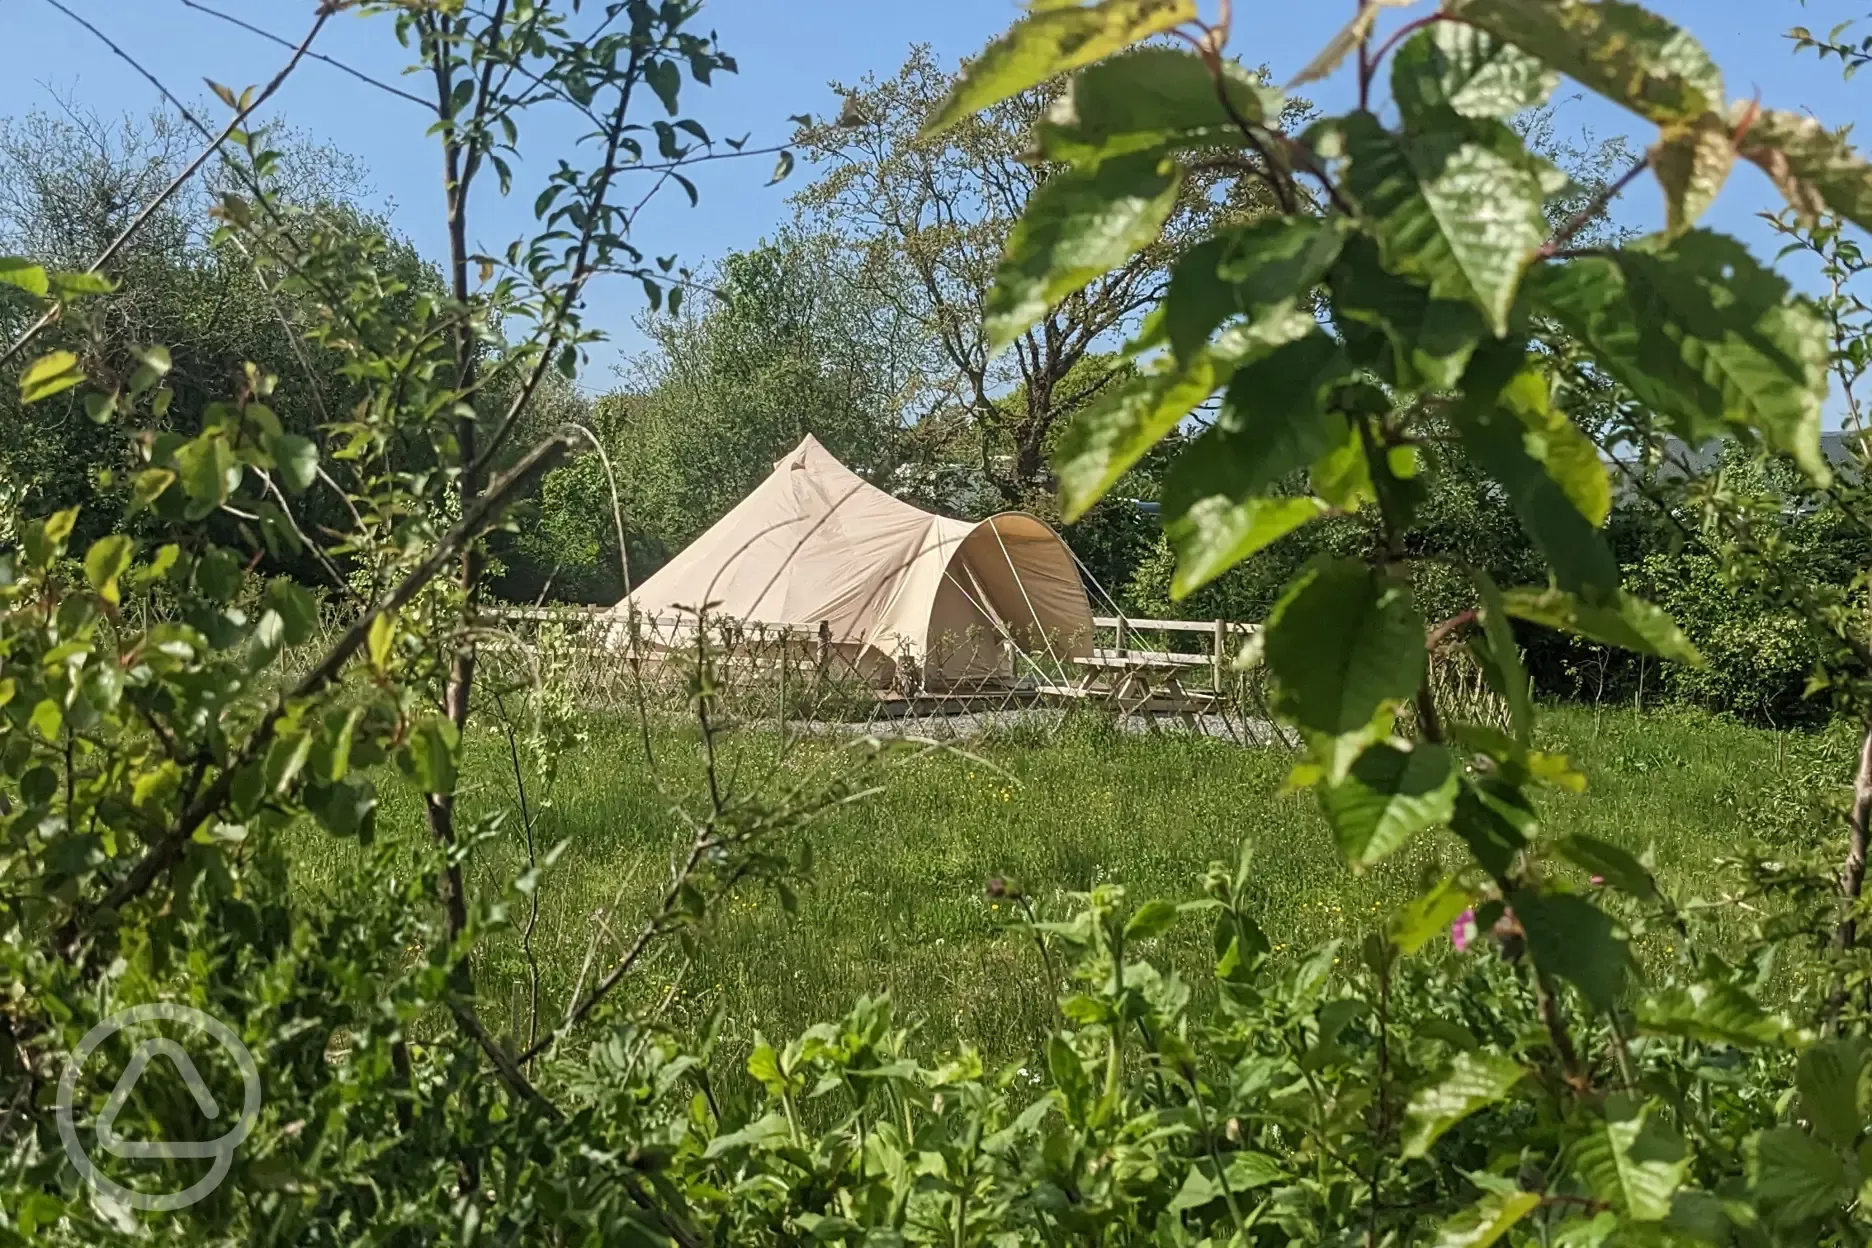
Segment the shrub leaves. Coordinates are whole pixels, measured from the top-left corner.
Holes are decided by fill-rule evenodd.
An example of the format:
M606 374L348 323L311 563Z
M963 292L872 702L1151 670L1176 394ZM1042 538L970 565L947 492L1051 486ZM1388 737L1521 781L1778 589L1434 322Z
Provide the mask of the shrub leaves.
M1434 1082L1417 1089L1406 1108L1402 1144L1405 1159L1423 1157L1444 1133L1468 1116L1503 1099L1526 1074L1521 1065L1509 1057L1483 1051L1458 1053L1447 1070Z
M991 350L999 351L1043 318L1058 300L1080 289L1155 241L1174 207L1181 182L1180 168L1148 152L1107 162L1088 172L1067 172L1052 177L1035 192L1011 234L985 310Z

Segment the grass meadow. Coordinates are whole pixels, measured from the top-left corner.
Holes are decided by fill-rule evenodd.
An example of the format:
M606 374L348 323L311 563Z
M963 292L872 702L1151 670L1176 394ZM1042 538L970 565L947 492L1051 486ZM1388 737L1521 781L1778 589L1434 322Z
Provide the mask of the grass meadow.
M990 876L1019 881L1046 918L1066 913L1066 894L1101 881L1122 883L1134 899L1196 897L1207 863L1233 859L1243 838L1254 839L1261 921L1282 954L1369 930L1432 873L1461 860L1454 839L1430 836L1363 876L1341 866L1311 795L1282 792L1292 755L1177 734L1138 735L1086 717L1047 735L1011 733L970 742L963 753L900 754L866 772L882 786L876 795L829 813L799 833L814 849L814 870L791 915L765 890L740 895L708 920L690 961L673 941L641 966L625 990L645 1005L666 1001L671 1022L702 1027L719 1007L731 1051L760 1031L777 1038L841 1014L859 994L887 991L933 1047L971 1042L993 1060L1028 1051L1047 1028L1053 994L1032 943L1003 928L1006 911L983 888ZM1825 835L1810 807L1813 788L1849 782L1855 746L1843 733L1779 734L1696 713L1558 708L1545 717L1542 747L1567 753L1590 779L1585 795L1548 794L1542 811L1545 834L1583 832L1655 855L1659 876L1682 899L1721 896L1727 881L1716 859L1738 843ZM671 804L700 802L704 772L696 734L668 728L652 733L653 770L631 721L594 719L547 794L531 786L540 845L569 844L542 884L535 946L541 962L543 1015L563 1012L589 956L594 979L633 935L664 885L670 855L689 838ZM794 741L780 763L772 732L727 738L721 773L741 788L857 767L854 753L829 740ZM514 783L505 738L485 733L471 740L462 800L472 809L514 808ZM528 976L516 939L501 938L476 968L490 1021L508 1018ZM476 886L498 889L526 867L517 815L472 860ZM400 840L425 837L418 797L393 776L385 779L379 835ZM334 886L351 845L308 838L299 851L313 889ZM1162 954L1199 979L1207 934L1173 931ZM1645 957L1670 956L1667 946L1640 949Z

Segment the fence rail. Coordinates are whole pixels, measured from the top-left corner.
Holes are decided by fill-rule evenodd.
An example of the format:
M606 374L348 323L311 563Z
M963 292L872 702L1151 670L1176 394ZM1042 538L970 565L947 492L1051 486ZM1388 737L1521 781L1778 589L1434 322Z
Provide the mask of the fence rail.
M1225 620L1196 621L1096 616L1090 645L1035 647L992 675L933 684L928 674L945 670L941 653L892 658L853 644L835 644L830 624L779 626L711 617L704 638L718 672L718 690L733 701L737 717L805 724L912 724L923 733L962 731L1002 719L1024 722L1035 710L1055 715L1092 707L1155 727L1171 723L1253 744L1288 740L1274 724L1264 667L1236 665L1241 645L1261 632L1259 624ZM588 705L622 711L653 705L676 706L690 697L689 658L698 644L696 619L616 615L609 608L555 606L486 608L482 621L508 636L489 639L487 656L520 683L551 682ZM1465 653L1439 655L1431 679L1440 701L1451 697L1466 719L1506 723L1506 712ZM990 637L960 643L1000 647L1002 639Z

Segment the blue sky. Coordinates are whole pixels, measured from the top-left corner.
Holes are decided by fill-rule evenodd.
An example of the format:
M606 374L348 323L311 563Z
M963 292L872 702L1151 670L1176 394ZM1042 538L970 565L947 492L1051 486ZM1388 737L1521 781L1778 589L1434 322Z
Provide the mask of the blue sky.
M834 112L838 102L826 84L892 70L912 43L928 42L949 61L977 50L1020 13L1014 0L710 0L702 16L742 68L707 91L690 87L689 110L716 134L749 135L756 146L785 138L789 114ZM439 162L418 110L325 66L308 62L277 96L269 111L361 160L370 173L367 201L390 208L395 225L432 256L441 254ZM1782 34L1795 23L1821 30L1872 7L1863 0L1653 0L1652 6L1699 36L1726 71L1731 96L1759 94L1766 105L1810 110L1833 125L1866 116L1872 78L1842 84L1837 65L1794 56ZM177 0L65 0L127 49L178 94L225 115L202 84L205 77L237 87L269 79L286 52ZM54 95L75 98L104 115L147 112L160 96L84 30L42 0L0 0L0 28L15 51L13 72L0 78L0 115L55 107ZM717 164L698 172L701 206L692 209L679 193L661 200L640 222L638 244L651 254L677 253L692 267L759 240L789 217L788 186L764 187L772 164L759 159ZM1282 78L1310 58L1354 8L1353 0L1243 1L1231 49L1250 62L1268 62ZM632 323L645 306L635 285L617 281L593 289L593 318L614 340L596 349L580 380L588 390L608 387L613 364L643 345ZM384 78L395 79L407 59L385 19L343 14L321 35L320 51ZM1741 235L1766 259L1775 243L1753 215L1780 202L1766 180L1749 168L1730 183L1710 223ZM496 252L528 225L536 177L522 168L512 202L482 205L476 243ZM313 0L204 0L247 21L296 40L310 24ZM1565 105L1561 126L1649 139L1642 125L1609 105L1588 99ZM1620 202L1620 217L1644 228L1659 220L1658 194L1646 178ZM555 128L542 133L530 164L536 171L552 168L567 136ZM1349 105L1343 77L1308 91L1326 109ZM1383 29L1417 14L1403 10L1387 13Z

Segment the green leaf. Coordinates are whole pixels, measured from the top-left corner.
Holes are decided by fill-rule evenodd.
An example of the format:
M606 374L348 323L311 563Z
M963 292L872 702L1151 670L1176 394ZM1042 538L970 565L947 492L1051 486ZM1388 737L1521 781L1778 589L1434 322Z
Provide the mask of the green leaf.
M1515 857L1526 845L1537 824L1536 816L1525 795L1516 787L1497 777L1463 780L1450 827L1469 847L1477 862L1492 876L1504 876L1511 870Z
M1817 483L1832 476L1818 446L1829 365L1825 325L1818 311L1805 300L1790 297L1788 282L1758 264L1738 241L1701 230L1693 230L1674 240L1653 239L1612 253L1542 267L1528 283L1536 304L1589 346L1595 358L1643 404L1665 418L1678 436L1695 446L1728 428L1755 433L1771 448L1789 456Z
M49 276L49 282L56 297L66 300L110 293L117 289L117 283L105 274L93 272L51 272Z
M1189 1169L1183 1185L1168 1207L1172 1214L1201 1208L1224 1199L1229 1192L1240 1194L1257 1188L1290 1181L1291 1177L1275 1159L1265 1154L1238 1150L1229 1153L1225 1174L1226 1187L1212 1177L1213 1163L1204 1158Z
M80 510L77 506L57 511L44 521L44 535L61 553L74 529Z
M1385 271L1375 244L1361 235L1347 242L1330 278L1333 315L1357 361L1405 390L1454 388L1458 384L1480 339L1488 332L1481 315L1471 303L1433 297L1428 288Z
M310 755L314 743L311 733L297 731L277 736L268 749L262 766L268 792L275 794L284 793L301 773Z
M1261 349L1294 340L1317 329L1312 316L1287 305L1246 326L1232 328L1201 354L1184 364L1162 359L1155 367L1110 387L1068 425L1053 462L1059 480L1062 516L1068 523L1079 518L1128 470L1185 417L1227 381L1239 363Z
M1726 99L1721 72L1700 45L1681 29L1639 6L1618 0L1449 0L1445 11L1509 43L1603 95L1660 125L1689 121L1724 106Z
M1704 662L1701 654L1663 610L1624 591L1602 603L1589 603L1563 590L1525 588L1506 591L1503 596L1508 613L1520 619L1624 649L1699 666Z
M1846 142L1843 131L1831 131L1810 115L1763 109L1754 119L1743 139L1742 154L1767 172L1802 219L1811 226L1823 210L1829 210L1865 229L1872 230L1872 166Z
M364 718L367 709L356 705L347 711L335 709L325 715L322 732L318 734L311 756L312 766L317 777L327 782L335 783L343 781L349 772L357 728Z
M1530 743L1534 716L1530 680L1513 633L1508 611L1501 592L1485 571L1473 566L1468 570L1481 599L1479 614L1485 643L1482 654L1484 672L1497 694L1507 702L1515 738L1524 751Z
M368 843L373 832L377 803L376 790L367 777L351 776L329 784L315 784L307 787L304 800L319 824L334 835L347 838L356 838Z
M1328 411L1323 422L1331 448L1309 467L1308 481L1313 490L1329 507L1352 513L1376 497L1363 439L1354 423L1342 412Z
M643 67L643 78L652 88L668 115L675 116L679 110L679 98L682 78L680 68L674 61L665 59L652 59ZM472 82L469 82L470 92L469 98L472 98ZM462 106L458 103L457 110Z
M1420 684L1427 666L1424 625L1407 588L1353 559L1319 562L1299 576L1270 614L1264 633L1266 660L1281 689L1280 708L1304 728L1336 736L1357 731L1369 725L1383 703L1410 697Z
M1194 0L1104 0L1086 6L1066 1L1031 7L1030 12L966 66L954 89L926 124L923 135L929 137L949 128L965 117L1070 70L1089 65L1146 38L1194 20L1199 14Z
M46 296L49 288L46 271L39 265L18 257L0 257L0 281L19 288L36 297L42 298Z
M1594 528L1603 527L1611 512L1612 490L1610 477L1593 441L1563 412L1553 406L1549 381L1538 365L1528 358L1496 395L1495 402L1518 420L1522 428L1522 448L1561 489L1577 510ZM1504 350L1504 367L1511 367L1512 352Z
M1522 527L1540 548L1561 588L1598 599L1618 593L1619 567L1609 546L1582 508L1609 510L1609 481L1592 448L1564 416L1550 409L1546 378L1534 369L1520 368L1503 385L1499 376L1522 359L1519 346L1507 344L1476 357L1466 378L1469 389L1458 409L1458 431L1472 460L1502 486Z
M1092 1083L1080 1058L1065 1039L1057 1033L1049 1037L1047 1048L1048 1067L1054 1089L1060 1097L1069 1122L1077 1124L1084 1122L1095 1094Z
M1337 258L1347 236L1340 222L1308 217L1273 217L1222 232L1193 248L1177 261L1163 305L1164 324L1173 350L1180 360L1193 359L1216 329L1234 316L1251 316L1261 309L1278 309L1291 300L1300 300L1316 286Z
M747 1072L772 1096L779 1099L789 1092L790 1082L782 1069L778 1053L764 1038L757 1036L757 1040L747 1062Z
M88 584L107 602L115 606L120 600L118 581L131 564L135 543L130 537L118 533L100 539L92 545L83 561Z
M1653 901L1659 896L1656 882L1649 871L1632 855L1619 847L1583 834L1576 834L1565 837L1554 843L1554 850L1563 858L1591 874L1599 876L1612 886L1642 901Z
M264 599L265 605L278 612L283 622L285 643L292 646L301 645L317 633L320 621L317 602L306 589L287 578L281 577L269 583Z
M317 480L319 456L316 445L309 439L295 434L268 435L265 441L267 451L274 461L279 471L283 487L289 494L301 494Z
M36 403L78 385L86 379L75 353L60 349L39 357L24 369L19 380L20 401L25 404Z
M404 769L425 794L451 794L457 784L460 735L454 721L439 715L432 715L419 722L413 729L406 747L399 757Z
M284 625L277 611L268 610L262 612L249 636L248 662L251 672L260 672L276 661L284 645Z
M1476 893L1458 877L1452 876L1444 879L1429 891L1418 896L1395 911L1385 923L1386 938L1401 955L1412 956L1431 940L1448 932L1451 924L1474 904Z
M229 603L240 593L245 573L243 562L233 551L223 547L211 547L195 562L194 575L196 586L211 600L220 603Z
M1317 499L1262 497L1271 486L1332 452L1331 427L1322 406L1326 389L1350 373L1351 364L1335 341L1317 332L1249 361L1238 370L1217 422L1176 459L1167 475L1162 496L1164 532L1178 560L1172 587L1173 598L1180 599L1262 548L1324 513L1327 505Z
M1223 105L1215 78L1200 56L1181 49L1143 46L1090 67L1077 74L1035 128L1038 146L1045 159L1089 168L1111 158L1139 152L1160 152L1196 147L1240 147L1249 142ZM1281 110L1281 95L1232 61L1224 61L1221 70L1231 106L1242 120L1258 124Z
M52 699L46 698L36 703L29 719L30 726L44 740L50 743L56 743L63 730L64 718L58 703Z
M1638 1002L1635 1012L1638 1030L1646 1034L1687 1038L1702 1043L1747 1048L1786 1043L1792 1030L1786 1019L1768 1014L1750 994L1735 984L1724 980L1680 986L1674 985L1648 993Z
M1528 1214L1539 1207L1542 1198L1535 1192L1490 1192L1475 1203L1457 1214L1437 1229L1437 1238L1431 1242L1431 1248L1488 1248L1495 1244Z
M1330 75L1356 47L1368 39L1382 9L1388 7L1406 7L1416 0L1372 0L1372 3L1362 3L1353 18L1333 36L1314 58L1290 81L1290 87L1321 80Z
M1211 496L1197 500L1165 523L1165 532L1178 559L1170 590L1173 601L1181 600L1247 558L1325 514L1329 508L1323 501L1309 497L1283 498L1249 498L1233 501L1224 497Z
M1650 152L1650 164L1664 192L1666 207L1666 234L1675 236L1690 228L1716 199L1734 166L1737 151L1728 125L1713 112L1692 122L1665 127Z
M1448 751L1440 745L1419 743L1412 747L1386 742L1373 745L1360 754L1343 778L1320 788L1320 800L1343 860L1356 869L1371 865L1402 848L1415 834L1442 825L1453 816L1459 778Z
M768 1152L789 1144L793 1139L793 1133L785 1116L778 1111L769 1113L742 1129L717 1136L709 1141L704 1154L705 1159L711 1159L743 1149L759 1152Z
M1398 52L1392 70L1393 95L1409 129L1434 120L1447 110L1466 117L1507 119L1544 103L1558 84L1558 77L1537 59L1467 23L1440 20L1408 40Z
M1180 167L1153 154L1143 154L1110 161L1089 172L1064 172L1047 179L1030 199L1021 218L1012 231L984 311L991 350L1000 351L1045 316L1055 303L1130 259L1138 251L1155 242L1175 205L1181 182Z
M1543 175L1514 132L1499 122L1451 117L1443 127L1403 137L1386 131L1370 113L1353 113L1343 124L1347 162L1344 184L1370 225L1388 271L1424 280L1433 296L1468 302L1477 308L1498 336L1506 333L1508 312L1526 267L1547 238L1550 228L1544 209L1547 192Z
M387 671L392 654L396 637L396 618L393 612L386 611L373 618L367 637L367 652L371 668L380 673Z
M1636 1106L1620 1095L1607 1099L1606 1114L1575 1145L1575 1165L1599 1196L1634 1220L1656 1222L1670 1217L1673 1198L1684 1181L1691 1159L1682 1141L1670 1128L1656 1105Z
M1862 1036L1852 1036L1816 1045L1801 1052L1796 1077L1802 1112L1818 1137L1838 1148L1853 1148L1867 1123L1869 1063L1872 1059L1872 1045Z
M1519 889L1512 894L1511 906L1525 933L1529 950L1538 968L1572 982L1595 1010L1611 1011L1623 987L1630 964L1630 949L1616 933L1612 919L1589 901L1573 895Z
M1162 935L1175 921L1178 916L1178 907L1173 903L1161 900L1154 900L1146 903L1133 913L1126 925L1124 933L1127 941L1149 939Z
M196 437L176 454L181 483L189 499L186 515L191 520L202 520L225 503L240 483L242 468L226 438L217 432Z
M1436 1140L1469 1115L1501 1101L1527 1074L1521 1065L1509 1057L1479 1050L1457 1054L1448 1068L1435 1081L1416 1090L1407 1106L1401 1142L1405 1159L1425 1157Z
M1844 1161L1833 1149L1794 1127L1780 1127L1758 1132L1744 1145L1747 1171L1755 1197L1773 1212L1777 1221L1787 1225L1827 1216L1855 1198Z

